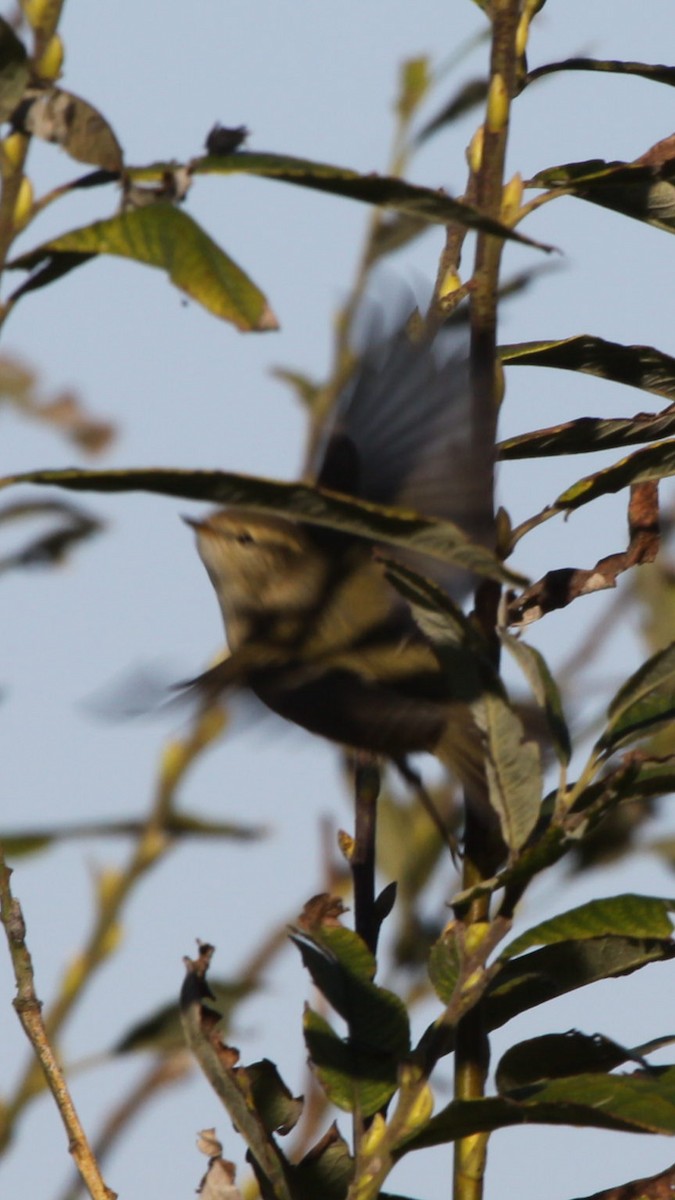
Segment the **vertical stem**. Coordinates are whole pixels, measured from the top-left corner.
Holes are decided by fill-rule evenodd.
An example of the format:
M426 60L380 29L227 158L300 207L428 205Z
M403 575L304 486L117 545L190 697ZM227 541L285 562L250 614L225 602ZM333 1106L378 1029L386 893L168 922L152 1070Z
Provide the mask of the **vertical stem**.
M355 766L355 834L351 862L354 893L354 911L356 932L363 938L371 951L375 953L379 930L375 902L375 860L377 801L380 785L379 767L371 756L358 756Z
M494 495L494 449L496 422L502 386L497 368L496 347L498 277L503 243L495 237L482 234L478 236L471 302L472 431L482 453L485 495ZM475 173L475 203L483 213L497 218L501 216L503 181L510 103L515 91L517 59L516 38L520 16L520 0L493 0L491 10L493 30L487 110L483 133L481 162ZM483 1096L489 1063L489 1043L479 1004L460 1021L457 1029L455 1075L455 1098L465 1100ZM485 821L486 805L471 803L472 797L467 795L464 887L471 887L494 868L493 856L498 853ZM481 1200L487 1150L487 1134L478 1134L455 1143L453 1200ZM498 642L495 634L499 588L490 584L481 587L476 598L476 616L498 662ZM489 901L483 898L474 904L467 919L471 924L489 919Z

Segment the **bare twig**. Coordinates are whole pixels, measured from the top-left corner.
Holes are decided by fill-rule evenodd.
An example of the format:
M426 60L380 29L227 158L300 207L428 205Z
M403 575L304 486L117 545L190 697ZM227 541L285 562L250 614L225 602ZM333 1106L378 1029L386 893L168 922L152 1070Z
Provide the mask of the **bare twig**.
M0 851L0 913L6 934L17 986L17 996L13 1002L23 1028L33 1048L61 1116L68 1138L69 1149L92 1200L115 1200L116 1194L105 1184L72 1100L66 1081L47 1036L41 1013L41 1004L36 995L31 957L25 941L25 924L19 901L13 897L10 884L11 873Z

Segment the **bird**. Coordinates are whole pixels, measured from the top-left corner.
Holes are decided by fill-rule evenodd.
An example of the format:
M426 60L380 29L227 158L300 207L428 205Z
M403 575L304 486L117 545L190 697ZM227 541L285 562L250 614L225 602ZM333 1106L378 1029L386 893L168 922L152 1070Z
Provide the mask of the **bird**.
M470 707L485 681L461 656L459 675L448 666L448 657L422 628L391 578L381 556L368 540L302 521L233 506L185 521L194 529L199 554L215 591L223 619L229 651L227 658L187 684L209 702L231 689L248 689L274 713L347 749L391 761L408 778L414 777L408 759L419 751L434 754L474 796L480 795L485 824L490 824L480 733ZM385 333L380 319L367 322L356 367L335 400L310 455L304 476L316 485L344 495L455 522L474 541L494 539L491 478L494 430L473 428L466 331L441 328L433 337L422 332L418 313L408 313ZM451 599L459 600L475 581L465 572L422 556L405 554L402 565L426 576Z

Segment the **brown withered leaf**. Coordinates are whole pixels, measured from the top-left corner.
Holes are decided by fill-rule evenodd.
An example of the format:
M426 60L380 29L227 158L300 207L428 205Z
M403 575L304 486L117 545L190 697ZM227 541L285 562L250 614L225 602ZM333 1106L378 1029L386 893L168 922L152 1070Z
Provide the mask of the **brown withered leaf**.
M339 897L334 897L326 893L320 893L309 900L305 905L298 919L297 923L299 928L309 932L315 929L323 927L335 927L341 925L340 918L347 910Z
M208 1156L210 1160L207 1171L196 1190L203 1200L241 1200L241 1193L235 1184L236 1168L234 1164L222 1157L222 1145L216 1136L215 1128L200 1131L197 1141L197 1147L200 1152Z
M0 403L7 402L28 416L52 426L60 432L74 445L88 455L95 455L107 449L117 434L113 423L89 415L75 392L70 389L64 389L48 399L41 395L38 374L15 356L0 355Z

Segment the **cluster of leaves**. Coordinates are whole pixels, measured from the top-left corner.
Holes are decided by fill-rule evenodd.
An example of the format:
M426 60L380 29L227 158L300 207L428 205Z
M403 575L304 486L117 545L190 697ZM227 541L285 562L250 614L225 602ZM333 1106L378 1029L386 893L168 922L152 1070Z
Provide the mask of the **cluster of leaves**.
M573 1032L545 1035L515 1044L503 1056L496 1069L496 1096L453 1101L436 1113L429 1078L439 1058L453 1050L459 1017L471 1008L478 1008L488 1031L503 1025L521 1012L594 981L628 974L647 964L670 960L675 954L671 923L672 901L629 895L591 902L534 927L510 943L488 967L486 958L508 926L498 921L476 938L459 922L452 922L432 948L429 967L434 990L444 1009L415 1046L411 1045L408 1013L402 999L374 982L376 963L360 936L340 924L341 904L321 895L308 905L291 935L318 990L347 1027L346 1037L339 1036L326 1018L308 1007L304 1019L305 1040L316 1077L333 1105L351 1114L362 1131L356 1162L335 1125L296 1162L283 1153L277 1138L293 1130L303 1109L268 1060L240 1067L237 1052L224 1045L206 977L213 947L202 946L198 960L190 962L181 1000L187 1040L247 1145L263 1197L303 1200L319 1195L341 1200L353 1184L360 1196L375 1199L394 1164L414 1151L519 1124L569 1124L628 1132L675 1133L675 1066L652 1068L644 1057L672 1039L628 1049L604 1037ZM619 1076L611 1072L628 1062L634 1069ZM383 1116L392 1100L395 1106L388 1120Z
M658 482L675 472L675 360L652 347L619 345L585 334L500 348L505 366L543 366L592 374L667 400L665 409L620 419L584 418L511 438L496 448L502 460L571 454L642 444L634 454L574 482L543 510L513 529L504 513L496 553L472 542L456 526L312 488L214 471L36 471L2 481L102 492L144 490L302 519L389 547L421 552L515 589L497 631L501 645L515 658L532 691L560 777L544 797L540 754L499 678L488 639L427 581L391 562L387 569L429 637L472 681L473 708L485 750L489 797L506 850L505 863L491 875L469 881L453 902L455 918L430 949L428 972L441 1012L416 1044L412 1044L408 1006L395 992L377 983L374 949L341 923L339 902L321 897L307 908L292 934L310 978L347 1030L342 1036L321 1011L306 1009L304 1031L308 1054L326 1102L354 1116L353 1153L335 1127L294 1162L276 1140L294 1127L303 1109L266 1060L245 1068L221 1041L222 1024L208 1001L209 947L190 965L181 1008L188 1042L244 1140L263 1196L297 1200L377 1197L391 1168L407 1153L524 1123L576 1124L629 1131L675 1133L675 1067L651 1067L645 1056L663 1042L627 1049L598 1035L554 1033L511 1046L497 1067L495 1096L459 1097L435 1114L431 1080L438 1061L458 1046L469 1013L486 1034L536 1005L598 980L623 975L675 955L669 900L626 895L587 904L531 929L498 952L509 931L515 905L536 875L595 836L622 807L675 790L675 755L643 743L675 718L675 641L660 647L617 693L576 781L568 781L572 744L558 689L541 655L510 630L614 582L621 571L653 560L658 546ZM448 227L456 254L468 229L494 244L512 238L538 248L516 228L534 207L569 194L672 232L675 147L669 138L630 163L565 164L540 170L529 183L539 194L527 205L517 184L517 202L491 212L400 178L406 155L400 153L389 175L372 175L285 155L242 151L243 131L212 130L204 156L137 167L126 164L120 142L105 118L88 102L60 87L59 4L34 0L21 6L35 45L31 54L11 24L0 18L0 120L11 127L1 151L0 251L3 267L29 274L0 307L2 322L21 298L105 253L163 269L170 281L214 315L245 331L275 328L273 309L264 292L182 207L200 176L243 173L362 201L376 211L364 257L364 278L373 265L432 223ZM560 567L529 587L505 561L523 537L550 517L628 488L630 545L589 568ZM105 956L101 931L110 930L131 887L179 836L246 836L253 832L180 818L174 808L176 787L187 767L221 729L204 713L189 742L168 749L150 818L130 832L138 842L128 871L106 885L105 919L88 949L91 971ZM117 188L118 212L9 257L14 240L45 207L82 188ZM398 108L400 141L409 151L489 93L483 80L462 89L415 135L410 128L432 83L426 62L417 59L405 68ZM94 169L34 200L23 168L32 137L55 143L71 158ZM577 59L528 72L523 52L513 69L521 93L552 70L582 69L634 75L672 86L675 68ZM55 558L96 528L96 522L63 503L64 527L3 565ZM176 1011L173 1005L154 1024L127 1037L120 1053L148 1044L176 1052ZM470 287L440 288L434 302L442 317ZM295 376L294 384L320 412L321 400L305 380ZM524 44L528 24L542 4L523 4ZM253 970L236 991L237 999L255 985ZM35 836L42 847L59 836L47 830ZM36 1088L29 1078L20 1097L25 1101ZM15 505L1 519L26 515ZM454 263L446 260L444 280L452 279Z

